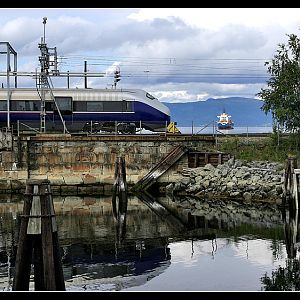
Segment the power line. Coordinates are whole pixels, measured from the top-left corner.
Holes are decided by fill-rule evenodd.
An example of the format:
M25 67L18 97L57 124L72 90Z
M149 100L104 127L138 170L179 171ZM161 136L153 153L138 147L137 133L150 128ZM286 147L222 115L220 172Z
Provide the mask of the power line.
M144 58L146 57L126 56L116 56L115 59L127 58L132 59L139 59L143 61L146 59L149 60L176 60L201 60L199 61L206 60L212 60L223 61L221 60L228 61L237 61L235 60L242 61L264 61L273 59L271 58L188 58L168 57L152 57ZM112 59L112 56L101 55L93 56L74 55L70 55L68 56L62 56L60 57L64 59L75 58L80 58L99 59L103 59L107 60L108 59Z

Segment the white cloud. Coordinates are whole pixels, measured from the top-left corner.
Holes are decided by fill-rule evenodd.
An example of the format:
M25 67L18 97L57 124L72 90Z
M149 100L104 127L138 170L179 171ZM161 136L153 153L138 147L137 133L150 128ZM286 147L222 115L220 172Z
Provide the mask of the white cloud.
M115 62L105 70L105 72L106 76L114 74L114 72L115 72L118 67L118 70L120 66L120 62Z
M243 24L249 27L261 27L278 25L290 30L295 28L295 26L300 26L298 21L300 13L300 8L145 8L129 15L128 18L140 21L151 20L155 18L166 18L175 16L184 20L187 24L198 27L205 28L212 30L219 30L223 27L229 24Z
M299 33L299 22L300 8L267 8L147 8L137 10L87 9L59 9L50 11L46 27L46 40L49 47L57 47L58 55L66 57L61 66L62 71L83 71L83 60L88 60L89 69L94 72L104 72L108 75L112 73L116 65L122 65L120 87L127 87L149 89L154 94L159 95L161 100L170 102L181 101L195 101L232 96L254 97L265 83L267 73L263 62L274 55L279 43L287 41L286 33ZM0 9L0 40L8 40L18 53L18 71L28 71L38 63L38 44L43 33L42 16L47 15L47 10L24 10L23 17L21 9L14 15L12 9L8 11ZM97 87L104 87L111 81L110 77L105 80L89 80ZM261 59L256 61L243 61L244 58Z
M153 96L154 94L160 101L165 102L170 102L167 100L172 99L171 103L172 102L193 102L205 99L209 94L205 93L199 94L195 94L197 95L187 92L189 91L184 90L180 90L170 91L164 90L166 91L157 91L153 92Z
M266 267L272 264L274 268L282 264L287 257L285 249L283 244L280 244L284 251L282 252L283 257L279 260L275 260L271 250L271 242L266 240L265 241L261 240L240 240L238 244L236 244L233 248L236 253L236 255L244 257L248 259L254 265Z
M179 84L173 83L164 84L150 85L148 87L142 86L132 85L128 86L133 88L133 87L145 89L157 97L160 101L165 102L186 102L205 101L210 98L214 98L216 99L230 97L242 97L253 98L253 95L263 86L260 84L229 84L207 83L183 83Z

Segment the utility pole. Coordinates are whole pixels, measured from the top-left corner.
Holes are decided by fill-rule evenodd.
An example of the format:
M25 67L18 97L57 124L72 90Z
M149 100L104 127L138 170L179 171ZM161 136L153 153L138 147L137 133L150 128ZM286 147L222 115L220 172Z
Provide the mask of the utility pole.
M84 61L84 88L87 89L87 73L86 75L87 71L87 61Z

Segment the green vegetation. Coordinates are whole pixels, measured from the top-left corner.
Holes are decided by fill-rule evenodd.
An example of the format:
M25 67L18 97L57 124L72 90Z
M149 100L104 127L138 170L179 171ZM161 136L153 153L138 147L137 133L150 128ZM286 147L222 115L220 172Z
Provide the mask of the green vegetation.
M299 260L295 259L287 259L286 262L286 267L280 267L276 270L272 271L272 273L270 277L265 274L261 279L263 286L263 290L268 291L300 291L300 264Z
M295 34L286 35L289 37L287 45L283 44L279 44L279 48L271 61L264 64L268 66L268 73L270 74L270 78L267 83L267 88L262 88L260 93L256 94L265 101L261 109L266 113L271 110L275 126L287 129L290 132L300 132L300 63L300 39Z
M267 137L256 138L256 139L249 137L241 137L231 136L223 137L219 139L217 149L220 151L229 153L235 156L236 159L240 159L249 161L258 160L262 160L276 162L280 162L284 163L289 156L296 156L299 162L300 158L300 133L293 133L286 135L279 135L276 132Z
M299 162L300 156L300 60L300 38L293 34L287 34L288 40L287 44L279 44L276 52L272 60L265 63L267 70L270 75L266 88L262 88L257 95L265 102L261 108L266 113L271 112L273 119L273 133L269 137L257 139L252 138L230 137L221 137L217 149L224 152L228 152L233 155L238 159L249 160L266 160L276 162L285 162L289 156L295 156ZM281 132L289 132L289 134L284 134Z

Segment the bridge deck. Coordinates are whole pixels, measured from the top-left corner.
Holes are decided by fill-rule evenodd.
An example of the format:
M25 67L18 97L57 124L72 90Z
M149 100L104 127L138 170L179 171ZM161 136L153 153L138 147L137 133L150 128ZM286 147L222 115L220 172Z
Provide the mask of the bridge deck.
M198 135L182 134L178 135L150 134L145 135L141 134L131 135L88 135L84 134L80 135L78 134L74 135L66 134L58 134L44 133L42 134L37 134L33 136L30 136L30 140L34 141L74 141L78 140L83 141L140 141L185 141L198 141L215 142L215 137L211 135ZM27 139L28 136L22 134L21 138Z

